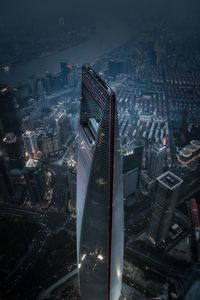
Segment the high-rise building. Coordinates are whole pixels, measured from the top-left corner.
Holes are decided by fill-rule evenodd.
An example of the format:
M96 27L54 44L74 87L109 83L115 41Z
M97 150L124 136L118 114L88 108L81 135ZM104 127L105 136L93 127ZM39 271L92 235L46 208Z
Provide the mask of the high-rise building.
M29 158L36 158L38 150L37 139L36 140L36 135L34 131L30 131L26 130L22 135L23 144L24 144L25 151Z
M17 205L22 205L22 202L23 204L26 197L26 190L27 192L26 186L27 188L26 181L24 171L24 169L12 169L9 175L10 175L10 178L12 186L12 203L19 204Z
M129 196L134 195L139 187L139 180L142 166L143 150L143 145L137 145L133 142L130 142L122 146L123 152L123 171L124 191L124 198L126 199L125 204L127 204L128 205L130 201L128 199Z
M119 299L121 290L123 263L124 232L123 221L123 191L122 168L122 153L120 147L120 141L118 129L117 109L116 104L115 94L89 66L85 65L82 70L82 79L79 138L77 153L77 201L76 205L77 223L77 248L79 275L80 294L82 300L115 300Z
M19 140L15 134L14 132L9 132L7 133L6 133L3 139L3 143L5 147L7 155L8 155L11 169L19 169L23 167L23 163L20 146Z
M71 70L71 66L67 64L67 61L66 60L62 60L60 63L61 76L62 84L65 86L69 85L68 84L69 79L68 77Z
M47 72L46 71L46 75L44 79L44 89L47 95L50 95L52 92L54 88L53 79L53 75L51 73Z
M60 135L57 129L52 128L48 128L42 135L41 139L42 147L42 151L45 156L54 156L58 155L61 147L60 140Z
M2 151L0 151L0 202L1 200L5 201L9 201L12 198L13 192L11 183L9 174L9 170L8 161L6 160L6 156L4 152Z
M74 160L72 159L71 158L68 162L68 177L69 193L70 197L69 198L70 202L69 204L72 211L73 209L73 212L76 208L76 183L77 179L76 164Z
M152 179L154 179L161 175L163 173L163 169L165 165L166 153L166 146L160 143L155 143L149 150L148 160L147 165L147 170L148 176Z
M15 100L12 93L10 88L6 85L0 85L0 135L3 136L8 132L13 132L16 134L15 135L19 136L20 130L20 125L17 113L17 109L16 105Z
M57 112L56 118L55 120L57 129L60 134L60 141L62 145L64 145L69 137L71 132L70 123L65 110L64 110Z
M200 241L200 221L198 207L195 197L194 199L193 197L190 201L190 212L192 220L193 228L195 235L195 237L196 241Z
M68 68L69 71L68 76L68 83L69 87L77 87L78 83L78 69L76 65L69 65Z
M183 181L183 180L170 171L166 172L156 179L155 199L151 218L148 230L149 239L155 244L158 244L166 239L169 229L171 225L174 212L176 204L178 199L179 193L179 189Z
M26 165L24 169L27 182L28 190L30 195L30 199L32 204L36 204L41 202L44 200L45 186L45 180L44 171L39 161L38 160L30 159L26 162Z

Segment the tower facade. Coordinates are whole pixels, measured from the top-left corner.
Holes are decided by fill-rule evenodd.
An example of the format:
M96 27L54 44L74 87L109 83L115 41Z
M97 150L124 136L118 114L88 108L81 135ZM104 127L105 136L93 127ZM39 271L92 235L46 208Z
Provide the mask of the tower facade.
M24 169L25 175L30 196L30 199L33 205L34 204L39 203L43 201L44 200L45 188L45 180L44 171L39 161L38 160L30 159L26 162L26 165Z
M69 79L68 77L71 70L71 68L67 63L67 61L63 59L60 63L61 77L62 82L63 86L67 86L68 84Z
M163 172L163 168L165 164L166 152L166 146L161 144L162 143L156 143L150 148L149 152L148 159L147 171L150 178L154 179L161 175Z
M36 158L37 153L38 151L38 147L37 142L36 135L34 131L30 131L26 130L22 135L22 138L24 146L26 152L30 158Z
M126 198L125 204L128 204L129 201L127 199L130 195L134 195L137 190L139 187L139 180L142 167L143 149L143 145L139 144L135 144L134 142L130 142L122 146L123 154L123 171L124 191L124 198Z
M177 202L179 189L183 181L183 180L170 171L168 171L157 178L156 182L155 199L153 208L152 215L150 222L149 230L148 234L150 239L153 243L158 244L166 239L172 220L175 208Z
M117 112L115 94L88 65L84 65L82 71L82 82L79 133L79 139L77 153L77 201L76 205L77 223L77 249L79 273L79 281L81 297L82 300L116 300L120 298L121 289L123 262L124 235L123 216L122 156L120 148L120 142L118 128Z
M15 134L14 132L10 132L6 133L3 139L3 143L5 147L7 154L9 158L9 161L11 169L18 169L22 168L24 164L23 161L21 154L20 144L19 139Z
M3 136L8 132L14 132L16 136L19 136L20 132L20 125L17 113L16 104L12 93L10 89L7 85L0 85L0 135Z
M6 160L6 156L4 152L0 150L0 200L4 199L2 200L8 201L12 198L13 192L11 182L10 180L8 163Z

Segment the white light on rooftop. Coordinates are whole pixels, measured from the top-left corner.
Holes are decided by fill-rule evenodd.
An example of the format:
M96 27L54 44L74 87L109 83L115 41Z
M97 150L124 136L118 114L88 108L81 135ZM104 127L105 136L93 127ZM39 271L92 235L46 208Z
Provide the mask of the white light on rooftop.
M100 253L97 257L99 260L103 261L104 258L103 257Z
M26 163L26 167L33 168L37 166L38 160L29 159Z

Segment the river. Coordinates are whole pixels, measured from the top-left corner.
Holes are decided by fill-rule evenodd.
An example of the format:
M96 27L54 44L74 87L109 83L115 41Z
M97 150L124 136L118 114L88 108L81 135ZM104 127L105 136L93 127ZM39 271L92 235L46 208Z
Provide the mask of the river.
M3 83L15 86L26 82L30 76L36 75L37 76L43 76L47 70L48 71L53 73L59 71L59 63L61 59L66 59L69 64L75 64L92 63L103 55L118 47L124 43L129 39L131 35L129 27L123 23L117 21L107 22L102 23L98 23L96 29L95 34L91 36L88 40L74 47L45 56L34 59L25 63L22 63L11 66L9 71L0 70L0 83Z

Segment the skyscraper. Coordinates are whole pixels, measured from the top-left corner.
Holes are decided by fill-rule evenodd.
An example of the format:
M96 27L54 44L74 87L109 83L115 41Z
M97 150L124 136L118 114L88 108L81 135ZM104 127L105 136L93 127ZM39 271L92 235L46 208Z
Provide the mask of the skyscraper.
M69 195L69 201L68 205L72 211L75 211L76 207L76 194L77 178L76 167L76 163L74 159L69 159L67 163L68 168L67 173L68 177Z
M166 146L160 143L156 143L150 148L148 158L147 170L148 174L151 179L155 179L156 178L162 174L164 165L165 165L166 151Z
M122 158L118 128L117 112L115 94L89 66L85 65L82 70L82 82L79 133L79 139L77 153L77 202L76 206L77 218L77 251L78 259L80 291L82 300L116 300L120 297L122 277L123 261L123 197L122 174Z
M9 173L8 161L7 163L6 158L5 152L4 154L2 150L0 150L0 201L2 200L9 201L12 197L13 192L11 183Z
M61 77L62 82L63 86L67 86L68 84L69 77L68 79L68 77L71 70L71 66L68 65L66 60L63 59L60 63Z
M10 88L6 85L0 85L0 135L3 136L8 132L13 132L18 136L19 136L20 130L20 125L17 113L16 104L12 93Z
M26 152L30 159L31 158L36 158L38 150L38 148L36 136L35 132L33 131L26 130L22 135L22 139L24 144L24 147Z
M38 160L30 159L26 162L26 165L24 169L25 175L30 196L30 201L31 199L32 204L34 204L42 202L44 200L45 188L45 182L44 171L39 161Z
M133 142L130 142L122 146L123 152L123 171L124 191L124 198L126 199L125 204L129 205L130 203L131 205L131 201L128 200L128 197L134 195L137 190L139 187L139 180L142 166L143 150L143 145L137 145Z
M9 161L11 169L13 169L22 168L24 164L23 161L21 153L20 144L19 140L15 134L14 132L10 132L6 133L3 139L3 143L5 147L8 157L9 157Z
M168 171L157 178L156 183L155 198L150 225L148 230L149 238L153 243L157 244L165 240L167 236L172 220L175 208L177 202L179 189L183 181L183 180L170 171Z

